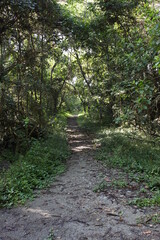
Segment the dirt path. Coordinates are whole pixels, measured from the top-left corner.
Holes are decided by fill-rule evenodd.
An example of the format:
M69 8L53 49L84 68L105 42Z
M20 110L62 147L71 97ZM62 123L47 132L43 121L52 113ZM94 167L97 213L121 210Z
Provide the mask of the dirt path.
M147 239L152 240L160 240L160 231L157 226L150 225L146 226L137 224L137 218L145 215L147 210L143 211L129 206L110 195L105 195L102 193L94 193L93 189L95 186L102 178L101 174L104 170L102 165L94 160L94 147L90 138L79 130L75 118L70 118L68 122L69 126L67 131L69 136L69 142L73 152L71 157L68 161L68 168L66 172L57 178L57 179L49 189L41 191L41 194L32 202L27 203L25 207L20 207L9 210L0 210L0 240L42 240L46 239L77 240L121 240L125 239L132 240L132 239L139 240ZM107 176L111 173L108 169ZM50 239L49 236L51 229L53 234L50 234Z

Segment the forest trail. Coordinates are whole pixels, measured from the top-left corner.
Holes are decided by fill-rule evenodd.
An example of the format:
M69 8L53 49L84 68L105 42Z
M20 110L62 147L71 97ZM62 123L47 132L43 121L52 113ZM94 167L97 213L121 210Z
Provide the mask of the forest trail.
M59 240L115 240L141 240L145 239L152 240L156 240L160 239L160 230L157 226L137 224L137 218L144 216L148 210L142 210L129 206L120 200L121 196L115 199L113 196L102 193L96 193L92 190L102 179L102 172L108 177L117 173L112 170L105 170L103 166L94 159L94 145L90 137L81 131L78 126L75 117L68 119L68 127L67 131L69 143L71 147L72 154L67 163L67 171L57 178L50 188L41 191L40 195L33 202L28 202L25 206L11 209L7 209L0 210L0 240Z

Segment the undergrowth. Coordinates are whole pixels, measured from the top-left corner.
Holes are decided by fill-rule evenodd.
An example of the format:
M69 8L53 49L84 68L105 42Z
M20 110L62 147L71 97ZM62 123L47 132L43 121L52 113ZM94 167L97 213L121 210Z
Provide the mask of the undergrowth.
M68 157L70 153L64 133L60 133L60 127L59 131L54 130L54 132L46 137L46 139L33 140L30 148L25 155L19 154L18 159L11 164L8 170L1 173L0 180L0 207L10 207L14 205L20 204L24 204L26 200L34 197L34 190L43 188L49 186L55 176L65 171L65 161Z
M86 132L90 133L94 133L98 132L101 128L101 126L98 122L97 120L94 120L89 117L89 116L82 114L78 117L77 123L78 121L78 124L82 130L84 130Z
M89 128L91 132L95 132L97 137L97 141L101 144L97 151L96 158L104 163L105 167L118 168L123 170L129 177L130 181L134 181L141 185L145 185L145 187L151 191L151 197L147 198L136 198L129 204L134 204L139 206L139 207L155 205L160 205L160 147L158 142L154 139L149 138L143 135L139 132L121 129L101 127L99 125L99 130L94 131L94 129L88 120L82 117L84 119L79 121L84 124L83 126L87 125L87 132ZM104 190L105 185L100 186L100 190Z
M97 159L104 162L106 166L117 167L125 170L129 175L131 181L133 180L140 183L144 182L152 192L153 196L151 198L143 199L135 199L132 203L141 206L160 205L160 149L159 145L155 145L151 143L145 139L138 140L134 138L130 138L130 135L123 133L119 133L113 130L108 133L104 134L101 140L101 146L97 153Z

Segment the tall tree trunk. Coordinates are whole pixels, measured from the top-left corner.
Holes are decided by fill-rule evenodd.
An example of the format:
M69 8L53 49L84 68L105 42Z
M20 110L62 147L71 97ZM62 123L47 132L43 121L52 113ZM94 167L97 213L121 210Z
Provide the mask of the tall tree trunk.
M44 74L44 38L43 31L42 29L42 33L41 48L41 73L40 88L40 117L39 115L40 119L39 118L40 122L40 127L42 127L42 111L43 113L42 106L42 98L43 90Z
M18 103L17 101L18 108L18 112L20 112L20 103L21 105L20 100L20 96L22 85L22 72L21 68L22 60L22 55L21 42L21 38L19 30L17 33L18 41L18 64L17 79L17 86L18 84L17 89L17 95Z

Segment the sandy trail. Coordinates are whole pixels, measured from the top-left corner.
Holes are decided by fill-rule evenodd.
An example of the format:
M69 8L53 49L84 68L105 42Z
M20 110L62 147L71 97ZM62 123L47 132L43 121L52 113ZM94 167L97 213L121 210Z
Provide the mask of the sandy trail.
M133 240L131 239L140 240L146 239L151 240L160 240L160 229L156 226L149 225L147 226L137 224L137 218L145 215L147 210L142 210L134 208L111 196L103 193L98 193L92 192L95 186L102 178L101 174L105 171L102 165L95 160L94 159L94 147L90 138L85 134L81 132L76 123L76 118L70 118L68 121L68 129L67 131L72 152L72 156L67 163L67 171L57 178L49 189L41 191L40 195L33 201L26 204L25 207L21 207L5 210L7 209L0 210L0 240L43 240L47 239L66 240L126 240L124 239ZM109 177L109 176L114 173L107 169L105 174ZM49 234L52 230L52 237L48 238Z

